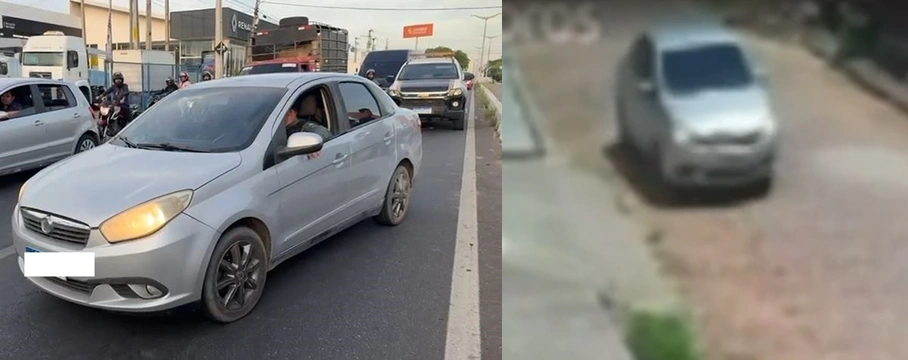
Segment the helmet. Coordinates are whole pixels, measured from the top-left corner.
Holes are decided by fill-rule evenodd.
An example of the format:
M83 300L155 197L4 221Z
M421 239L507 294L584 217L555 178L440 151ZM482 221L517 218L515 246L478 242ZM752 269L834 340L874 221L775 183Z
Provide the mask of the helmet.
M375 75L375 70L373 69L368 69L365 74L367 75L365 76L371 75L369 74L374 75Z
M202 76L203 79L208 78L206 79L210 79L212 78L212 74L210 72L206 71L205 71Z
M112 79L115 80L119 79L120 80L124 80L123 74L120 72L114 72L112 76Z
M173 83L174 81L174 79L172 77L168 76L165 80L166 83Z

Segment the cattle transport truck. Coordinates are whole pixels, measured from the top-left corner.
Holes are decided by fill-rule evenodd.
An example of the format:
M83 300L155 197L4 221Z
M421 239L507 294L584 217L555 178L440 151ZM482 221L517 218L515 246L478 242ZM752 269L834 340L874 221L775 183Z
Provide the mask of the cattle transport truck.
M290 17L281 20L278 28L265 30L257 32L253 35L250 55L239 75L287 72L313 72L317 71L346 73L349 51L348 34L347 30L316 22L310 22L307 17Z

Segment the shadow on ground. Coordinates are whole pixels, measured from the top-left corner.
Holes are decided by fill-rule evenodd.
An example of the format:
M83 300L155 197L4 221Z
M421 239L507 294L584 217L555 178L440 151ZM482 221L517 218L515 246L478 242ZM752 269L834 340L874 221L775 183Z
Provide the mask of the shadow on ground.
M624 177L634 192L649 205L662 208L693 207L731 207L738 206L759 198L759 189L752 187L737 189L672 189L661 182L651 162L638 152L615 143L606 145L603 149L605 158L610 161L617 173Z

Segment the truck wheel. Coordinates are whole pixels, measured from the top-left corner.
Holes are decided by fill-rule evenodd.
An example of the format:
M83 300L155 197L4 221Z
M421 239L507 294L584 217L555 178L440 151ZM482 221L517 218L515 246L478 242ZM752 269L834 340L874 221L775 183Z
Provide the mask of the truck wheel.
M452 124L452 128L455 130L464 130L465 128L465 121L464 116L459 116L461 117L454 118Z

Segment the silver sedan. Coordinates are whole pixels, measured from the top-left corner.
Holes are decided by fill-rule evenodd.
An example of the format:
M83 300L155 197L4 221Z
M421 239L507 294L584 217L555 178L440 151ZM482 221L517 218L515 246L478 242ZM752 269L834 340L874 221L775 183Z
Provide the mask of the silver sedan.
M339 74L296 73L247 76L200 83L167 97L139 117L108 143L43 169L23 185L12 220L14 243L22 270L26 252L94 252L96 276L89 278L29 277L32 284L55 296L85 306L131 312L151 312L199 301L203 312L217 322L233 322L249 314L261 296L269 269L367 217L389 226L402 224L407 214L411 191L422 160L422 138L417 114L398 107L379 87L359 77ZM331 134L325 139L312 130Z
M618 73L617 103L620 141L642 151L654 160L663 180L671 186L735 186L757 184L767 192L771 184L777 139L777 120L762 82L762 72L747 55L741 40L720 25L701 20L691 20L657 26L639 37Z

